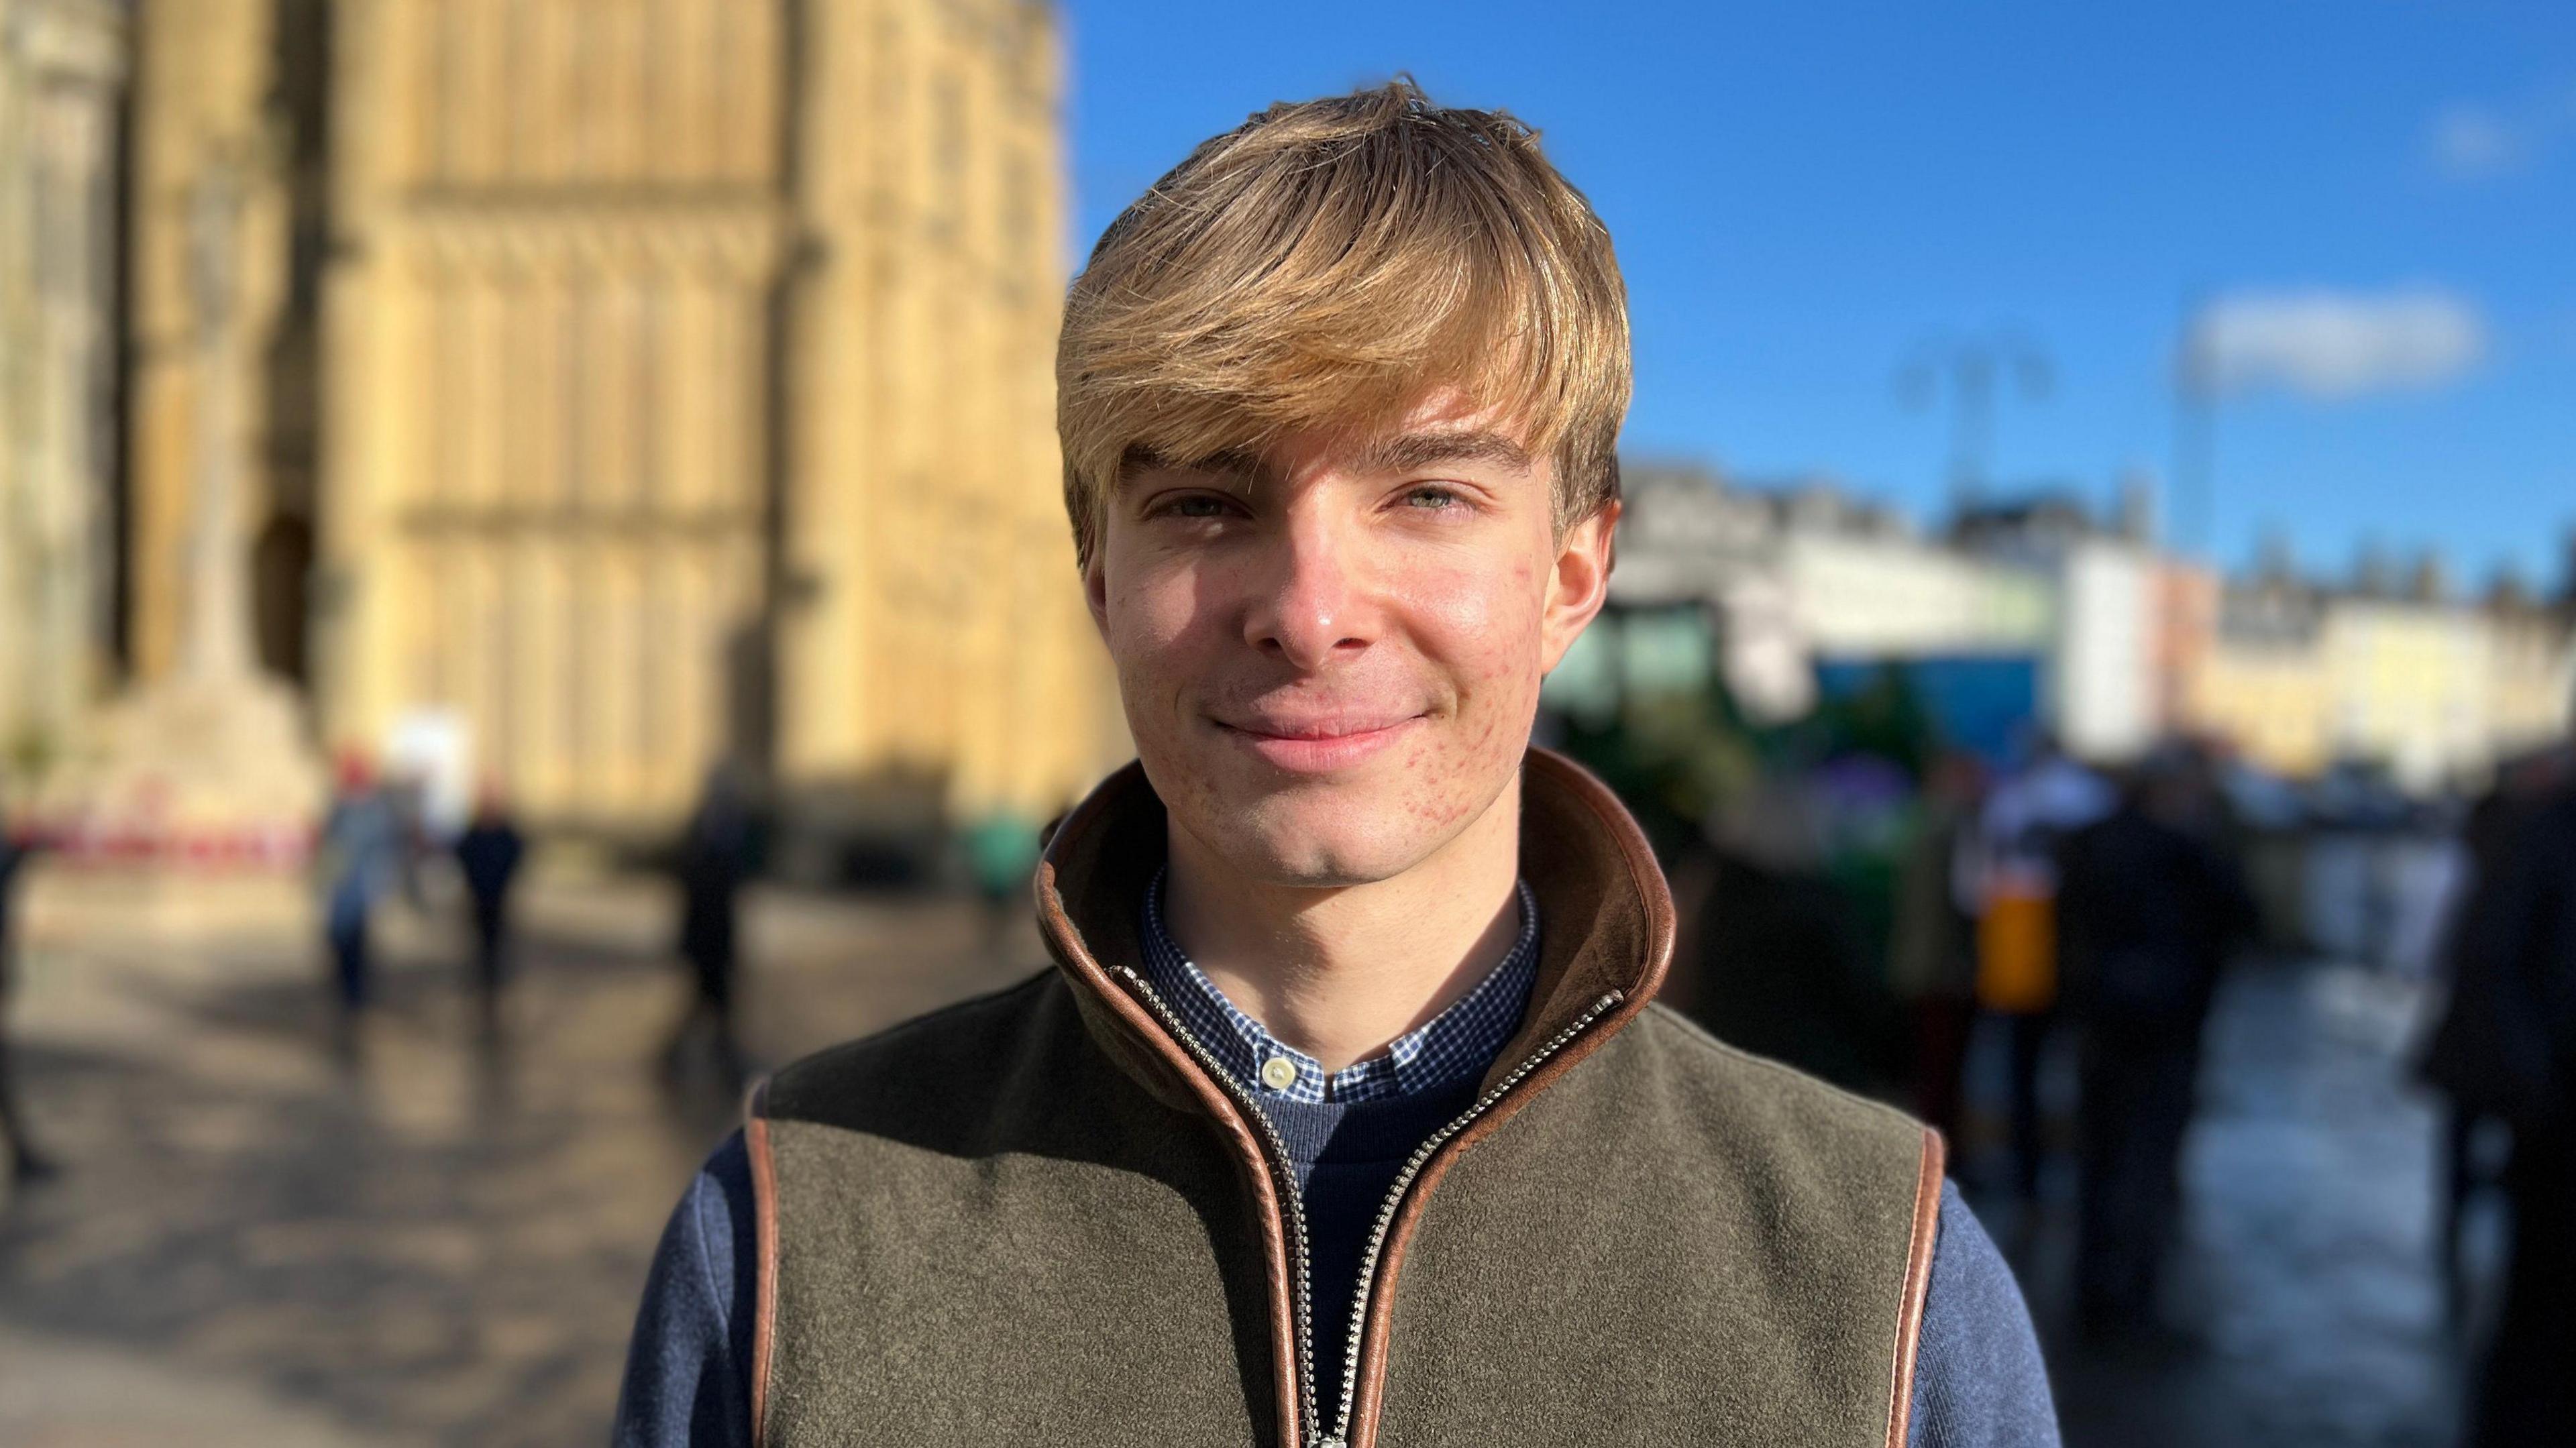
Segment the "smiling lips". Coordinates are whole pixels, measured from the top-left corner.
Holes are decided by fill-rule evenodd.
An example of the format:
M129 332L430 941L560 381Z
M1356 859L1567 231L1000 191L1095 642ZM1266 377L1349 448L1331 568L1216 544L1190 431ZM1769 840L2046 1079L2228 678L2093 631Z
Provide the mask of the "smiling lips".
M1323 774L1346 768L1393 746L1423 720L1420 714L1390 716L1383 713L1371 716L1342 715L1314 718L1272 718L1253 715L1238 722L1214 720L1222 731L1274 767L1288 773Z

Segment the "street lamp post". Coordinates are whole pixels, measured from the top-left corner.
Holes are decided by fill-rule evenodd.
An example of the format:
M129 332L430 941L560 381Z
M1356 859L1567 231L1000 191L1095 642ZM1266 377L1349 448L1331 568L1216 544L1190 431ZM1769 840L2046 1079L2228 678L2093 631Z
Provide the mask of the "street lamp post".
M2033 401L2048 395L2053 371L2045 354L2020 331L2007 328L1984 334L1938 335L1919 345L1896 374L1897 395L1910 406L1925 406L1945 383L1953 405L1949 476L1953 507L1963 510L1982 499L1992 480L1998 392L2007 382L2020 396Z

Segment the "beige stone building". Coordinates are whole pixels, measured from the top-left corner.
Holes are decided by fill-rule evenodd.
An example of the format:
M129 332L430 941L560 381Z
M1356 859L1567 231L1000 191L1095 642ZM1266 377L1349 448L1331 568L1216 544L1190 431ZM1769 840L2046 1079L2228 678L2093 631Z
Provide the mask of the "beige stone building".
M2221 622L2206 646L2195 652L2182 691L2182 722L2190 731L2230 742L2250 762L2272 772L2296 778L2313 777L2336 760L2329 679L2319 644L2320 624L2314 619L2284 627L2278 621L2230 619Z
M127 68L124 8L107 0L0 0L0 775L37 772L65 751L104 682L111 640L114 566L111 476L117 125Z
M2210 634L2194 651L2187 680L2187 727L2230 740L2252 761L2272 771L2303 778L2344 760L2383 764L2400 784L2417 790L2479 785L2497 760L2565 736L2576 694L2576 619L2565 605L2502 595L2479 602L2443 597L2437 587L2333 590L2276 575L2244 581L2226 589Z
M436 721L539 820L627 829L666 825L720 756L768 764L791 799L890 797L874 783L909 779L952 814L1054 810L1122 748L1107 671L1079 599L1058 492L1050 361L1064 276L1058 37L1051 8L1028 0L144 0L136 93L133 649L143 670L166 667L182 622L160 558L180 540L191 474L184 414L202 362L161 339L185 329L186 198L215 164L242 175L250 341L237 363L258 439L251 520L262 659L308 686L323 742L368 747Z

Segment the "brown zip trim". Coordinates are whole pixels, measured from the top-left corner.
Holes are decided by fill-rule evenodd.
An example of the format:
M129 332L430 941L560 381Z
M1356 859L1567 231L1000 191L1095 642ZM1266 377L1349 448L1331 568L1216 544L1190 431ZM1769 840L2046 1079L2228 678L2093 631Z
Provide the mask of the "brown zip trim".
M1926 1126L1914 1208L1911 1240L1900 1300L1888 1419L1887 1448L1905 1448L1909 1438L1912 1389L1920 1332L1935 1249L1944 1174L1945 1146L1939 1133Z
M1353 1448L1374 1442L1376 1425L1374 1397L1367 1417L1360 1413L1362 1368L1372 1368L1367 1385L1374 1391L1383 1377L1392 1298L1379 1307L1377 1285L1391 1280L1396 1260L1428 1193L1456 1154L1445 1149L1460 1137L1474 1132L1480 1140L1483 1120L1517 1088L1528 1087L1558 1055L1571 1048L1588 1028L1608 1020L1612 1028L1629 1013L1609 1014L1626 997L1613 991L1588 1014L1574 1023L1526 1062L1508 1082L1478 1102L1462 1120L1436 1134L1429 1154L1399 1176L1393 1199L1387 1205L1396 1215L1381 1218L1372 1247L1363 1258L1363 1283L1369 1286L1369 1303L1361 1311L1369 1329L1345 1370L1342 1392L1342 1433L1326 1442L1336 1448Z
M1059 961L1187 1085L1199 1105L1223 1130L1245 1175L1262 1237L1271 1303L1274 1376L1279 1407L1281 1448L1303 1444L1300 1419L1302 1391L1297 1362L1298 1333L1286 1230L1286 1216L1266 1150L1229 1095L1158 1023L1144 1004L1116 983L1085 947L1063 908L1052 860L1041 862L1036 879L1041 926Z
M749 1389L751 1441L755 1445L764 1441L767 1395L773 1353L778 1271L778 1230L775 1167L765 1109L766 1081L754 1088L743 1131L752 1179L756 1250L755 1307Z
M1625 810L1595 778L1550 754L1533 750L1531 766L1552 768L1596 817L1604 833L1619 843L1624 865L1648 913L1647 959L1639 981L1614 1008L1532 1072L1513 1090L1436 1151L1408 1191L1389 1232L1368 1305L1368 1323L1359 1351L1357 1390L1349 1402L1349 1448L1374 1448L1383 1396L1396 1282L1416 1225L1433 1189L1462 1153L1491 1134L1530 1100L1621 1030L1649 1005L1667 970L1675 942L1675 916L1658 861Z

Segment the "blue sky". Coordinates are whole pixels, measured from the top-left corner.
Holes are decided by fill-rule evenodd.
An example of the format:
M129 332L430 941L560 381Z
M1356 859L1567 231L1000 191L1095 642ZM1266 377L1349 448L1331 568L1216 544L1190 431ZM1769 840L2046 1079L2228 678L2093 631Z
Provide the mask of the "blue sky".
M2000 404L1994 472L2005 481L2056 479L2102 496L2126 466L2167 473L2173 451L2172 360L2188 298L2230 309L2229 346L2247 349L2217 410L2211 544L2233 562L2274 529L2313 567L2342 570L2366 540L2401 552L2431 544L2471 580L2508 558L2534 579L2554 581L2576 509L2576 4L2350 0L2168 0L2117 7L2092 3L1422 4L1305 0L1288 6L1069 0L1077 246L1193 143L1274 99L1321 94L1409 69L1441 102L1508 107L1532 123L1613 229L1630 287L1639 374L1627 451L1703 458L1750 478L1822 472L1923 515L1946 498L1949 413L1899 401L1894 374L1933 335L2020 330L2053 362L2049 396Z

